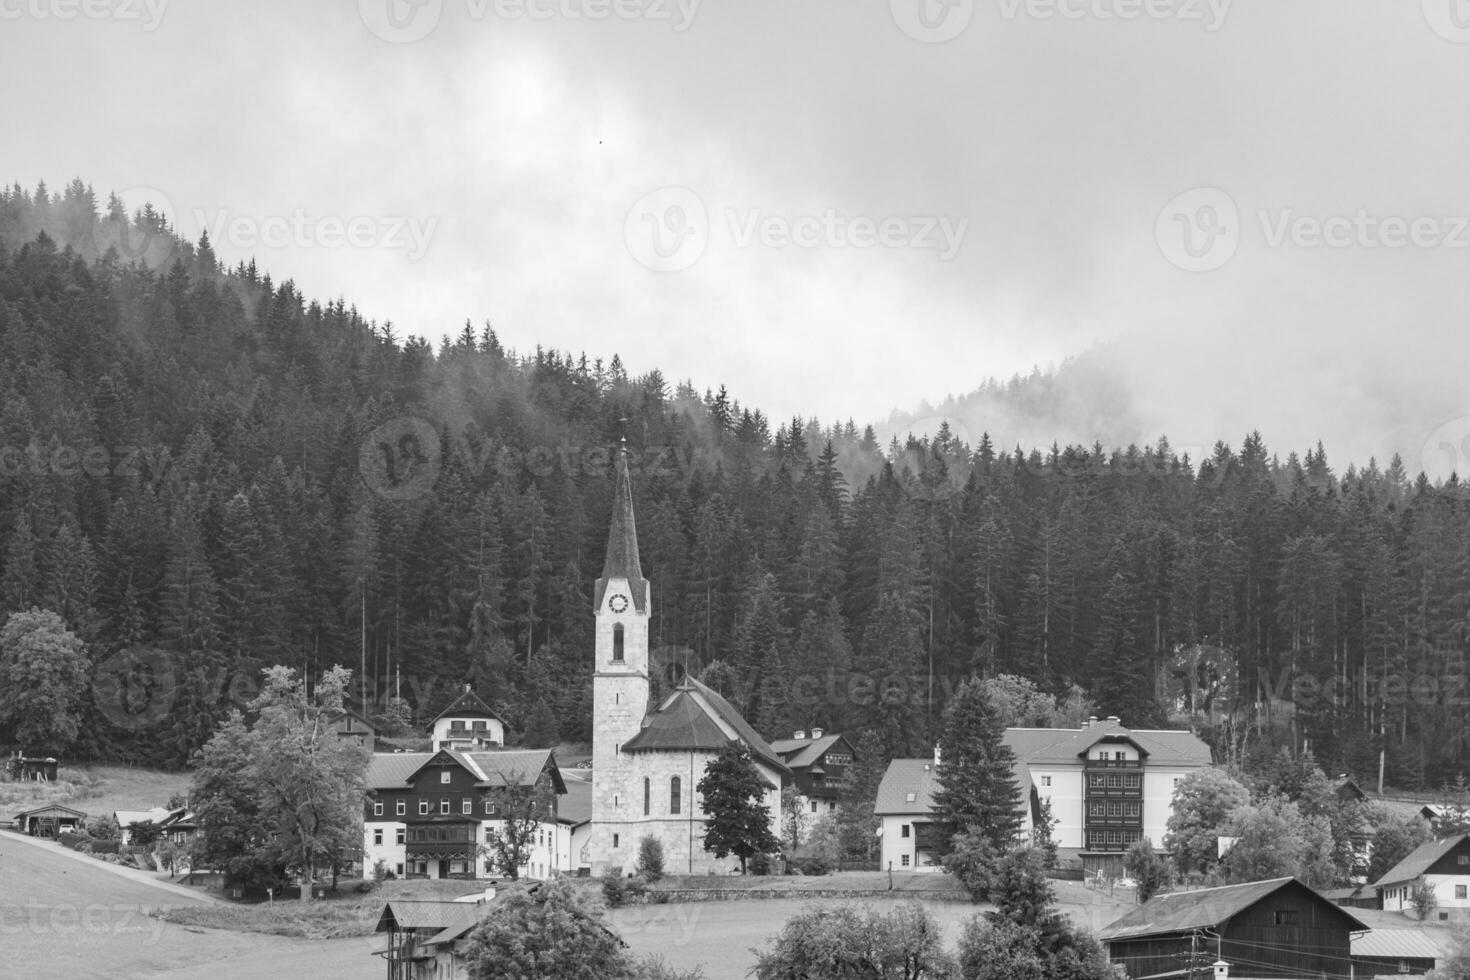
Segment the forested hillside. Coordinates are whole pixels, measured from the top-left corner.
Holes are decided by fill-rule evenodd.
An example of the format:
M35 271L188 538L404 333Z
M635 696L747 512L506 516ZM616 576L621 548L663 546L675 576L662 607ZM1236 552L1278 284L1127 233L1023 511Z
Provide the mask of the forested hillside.
M1365 461L1335 474L1321 446L1280 459L1255 436L1186 465L1167 446L1017 448L937 437L881 446L865 426L768 418L730 395L626 373L617 357L504 349L489 325L415 324L440 344L371 321L345 301L315 302L252 264L224 270L206 241L177 242L157 214L126 215L75 181L61 194L9 188L0 199L0 612L53 608L88 645L94 713L76 753L182 763L229 707L248 697L264 664L367 666L375 705L392 693L394 677L417 713L433 712L462 682L474 682L519 732L549 719L563 739L588 737L593 582L602 565L614 450L626 435L644 571L654 584L652 635L665 682L686 667L720 683L771 737L808 724L877 730L887 754L927 753L945 699L971 671L1020 673L1055 694L1081 684L1101 710L1137 727L1164 723L1182 708L1222 755L1309 744L1324 764L1372 775L1385 745L1390 783L1433 786L1462 768L1470 726L1465 676L1470 587L1466 491Z

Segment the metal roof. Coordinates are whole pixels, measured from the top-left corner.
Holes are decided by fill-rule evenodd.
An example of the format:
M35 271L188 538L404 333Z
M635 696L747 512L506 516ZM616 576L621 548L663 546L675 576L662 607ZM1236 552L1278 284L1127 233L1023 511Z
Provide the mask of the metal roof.
M1439 944L1425 929L1381 929L1362 935L1354 935L1351 939L1351 956L1358 957L1438 959L1446 954Z
M1034 766L1050 764L1073 764L1094 745L1101 741L1130 741L1146 754L1150 765L1210 765L1212 761L1209 747L1192 732L1180 730L1139 730L1126 728L1119 721L1110 720L1091 723L1077 729L1006 728L1004 740L1019 757Z
M628 582L635 608L641 613L646 613L649 587L642 574L637 539L632 496L625 448L618 456L615 488L610 520L608 544L602 573L595 585L594 608L601 608L608 583L615 578L623 578Z
M549 767L554 789L560 794L567 790L555 765L552 751L547 749L507 749L466 752L446 750L434 752L374 753L369 762L366 775L366 788L371 789L402 789L408 786L413 777L436 757L447 756L474 776L481 787L502 787L510 784L510 775L520 775L517 785L533 773L537 779Z
M655 710L646 715L641 730L623 746L624 751L717 751L734 739L743 742L755 758L785 776L791 772L780 757L723 696L694 678L686 676ZM735 732L733 739L727 730Z
M772 750L782 757L788 766L794 770L814 764L844 736L840 734L832 734L813 739L787 739L777 740L770 743Z

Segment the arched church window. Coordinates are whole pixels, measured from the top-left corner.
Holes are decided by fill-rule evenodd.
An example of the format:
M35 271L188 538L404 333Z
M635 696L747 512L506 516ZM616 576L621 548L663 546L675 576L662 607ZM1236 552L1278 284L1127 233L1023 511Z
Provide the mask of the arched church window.
M613 629L613 651L612 658L614 662L624 662L624 628L623 624L614 624Z
M681 810L682 783L680 777L676 775L671 777L670 786L670 813L675 815L680 814Z

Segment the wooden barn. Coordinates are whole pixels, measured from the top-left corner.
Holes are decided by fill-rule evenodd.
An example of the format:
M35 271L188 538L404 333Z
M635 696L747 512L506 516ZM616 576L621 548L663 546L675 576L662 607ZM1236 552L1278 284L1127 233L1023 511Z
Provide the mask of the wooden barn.
M1285 980L1307 976L1332 980L1351 978L1352 935L1368 931L1368 927L1346 910L1290 876L1272 880L1168 894L1154 898L1099 933L1113 963L1121 965L1133 980L1209 977L1217 960L1227 963L1231 980Z

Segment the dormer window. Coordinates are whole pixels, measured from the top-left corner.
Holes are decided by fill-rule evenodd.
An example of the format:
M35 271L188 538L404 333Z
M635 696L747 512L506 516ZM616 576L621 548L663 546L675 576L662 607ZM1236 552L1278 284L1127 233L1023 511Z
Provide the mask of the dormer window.
M613 625L613 649L612 658L613 662L618 663L624 662L625 639L623 623Z

